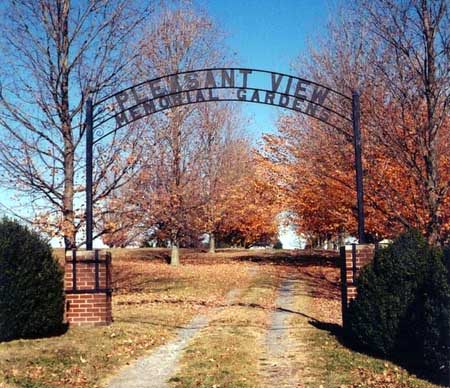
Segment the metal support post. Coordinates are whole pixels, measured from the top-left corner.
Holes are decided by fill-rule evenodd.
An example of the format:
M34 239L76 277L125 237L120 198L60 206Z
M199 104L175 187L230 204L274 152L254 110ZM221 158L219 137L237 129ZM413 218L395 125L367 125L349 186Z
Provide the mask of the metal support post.
M93 250L93 194L92 190L93 172L93 108L92 99L88 98L86 102L86 250Z
M361 153L361 142L360 119L360 97L358 92L354 91L352 94L352 117L354 137L355 164L356 176L357 205L358 215L358 233L359 243L363 244L366 242L365 233L364 206L363 181L362 156Z

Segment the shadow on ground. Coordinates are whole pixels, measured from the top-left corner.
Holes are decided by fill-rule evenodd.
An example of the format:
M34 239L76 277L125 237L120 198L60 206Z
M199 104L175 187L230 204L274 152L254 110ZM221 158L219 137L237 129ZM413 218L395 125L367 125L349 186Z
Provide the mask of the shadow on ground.
M239 261L247 261L259 263L266 263L276 265L289 265L296 266L319 265L337 266L339 263L339 255L337 251L323 250L270 250L266 251L249 251L242 254L237 253L233 259Z
M0 340L0 343L4 343L19 340L28 340L41 339L57 337L63 336L69 329L69 327L68 323L62 322L60 325L49 332L46 333L27 336L19 336L17 337ZM2 387L1 383L0 382L0 387Z
M341 325L317 320L311 317L308 323L318 329L326 332L336 339L337 342L344 347L354 352L384 361L388 361L404 369L409 373L433 384L448 386L444 380L433 377L417 364L419 363L411 358L411 354L396 354L391 357L388 357L374 352L365 348L347 336L344 329ZM293 312L304 316L304 314L297 312Z

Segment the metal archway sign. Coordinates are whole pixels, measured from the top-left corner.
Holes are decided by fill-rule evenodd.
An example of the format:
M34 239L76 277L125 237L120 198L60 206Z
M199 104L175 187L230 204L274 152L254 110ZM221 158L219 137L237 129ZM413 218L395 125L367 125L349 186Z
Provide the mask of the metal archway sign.
M359 93L355 91L351 97L316 82L291 75L270 71L246 68L227 67L191 70L163 76L142 82L108 96L94 103L89 97L86 103L86 250L93 250L93 193L92 189L93 165L93 146L126 125L150 115L176 107L198 103L225 101L235 101L261 104L284 108L310 116L338 130L343 130L344 126L352 123L355 161L358 219L358 235L360 243L365 243L365 236L363 198L363 174L362 170ZM342 113L342 106L346 107Z

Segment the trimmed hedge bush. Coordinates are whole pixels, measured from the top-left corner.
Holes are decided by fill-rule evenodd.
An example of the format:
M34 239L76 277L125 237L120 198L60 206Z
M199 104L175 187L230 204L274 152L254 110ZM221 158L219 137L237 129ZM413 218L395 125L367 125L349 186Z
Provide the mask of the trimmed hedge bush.
M280 250L283 249L283 245L281 241L279 240L277 240L273 246L273 250L274 249Z
M50 245L36 233L14 221L3 219L0 223L0 340L2 341L20 338L33 338L53 334L60 331L63 326L64 304L63 273L58 264L53 257Z
M441 379L448 374L449 353L450 309L450 288L448 284L448 274L441 251L430 246L420 233L412 230L407 232L394 241L392 245L377 252L373 263L363 269L357 281L357 298L350 304L347 324L345 329L348 336L364 347L376 353L403 361L425 370L430 377Z

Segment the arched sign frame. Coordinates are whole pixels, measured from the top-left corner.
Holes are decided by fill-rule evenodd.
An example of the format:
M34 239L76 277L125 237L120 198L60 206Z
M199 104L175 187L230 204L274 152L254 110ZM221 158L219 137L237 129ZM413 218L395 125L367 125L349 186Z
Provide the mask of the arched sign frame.
M360 243L366 243L365 232L362 159L361 152L360 111L359 93L354 91L351 97L316 82L284 73L255 69L235 67L222 67L184 71L159 77L136 84L106 97L94 103L90 97L86 103L86 250L92 250L93 246L93 146L121 128L147 116L175 107L199 103L225 101L249 102L284 108L310 116L338 130L342 130L343 123L352 123L354 154L354 164L356 175L357 209L358 213L358 235ZM333 104L336 98L352 105L350 115L342 114Z

